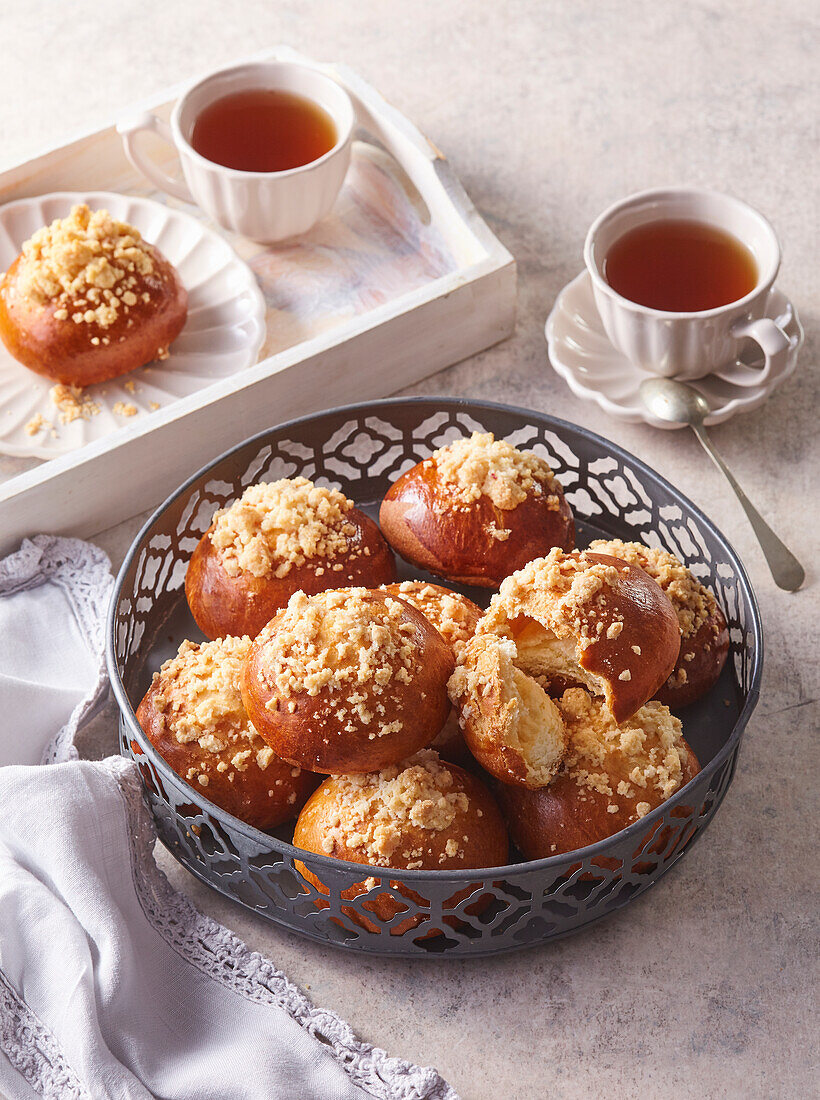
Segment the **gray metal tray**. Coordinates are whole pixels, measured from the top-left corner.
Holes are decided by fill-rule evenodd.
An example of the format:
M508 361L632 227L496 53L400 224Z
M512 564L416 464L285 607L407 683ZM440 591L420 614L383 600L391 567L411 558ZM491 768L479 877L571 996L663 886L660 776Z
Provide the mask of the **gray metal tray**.
M299 419L265 431L226 453L196 474L163 503L137 536L118 576L110 610L107 651L110 678L121 710L119 731L121 752L137 761L161 841L188 870L220 892L274 922L327 944L376 954L474 956L494 954L559 938L616 910L653 885L689 849L716 812L733 777L742 734L757 701L762 667L761 625L755 598L741 562L720 531L689 501L638 459L589 431L532 411L455 399L410 398L355 405ZM340 893L364 878L362 866L294 849L288 828L265 834L222 811L173 773L146 738L133 713L154 672L184 638L202 639L185 602L183 586L188 559L216 508L224 506L255 481L299 474L338 487L372 515L393 479L445 443L479 428L543 455L555 471L575 512L580 546L601 535L660 544L678 555L717 596L729 622L731 650L720 680L706 698L680 712L686 738L700 758L702 772L664 804L627 829L578 852L481 871L373 870L376 886L351 901ZM382 892L395 897L402 911L385 922L362 906ZM325 884L330 894L322 896L300 871L300 861ZM468 912L485 894L493 897L478 915ZM487 603L487 591L462 589L478 602ZM424 576L405 567L403 576Z

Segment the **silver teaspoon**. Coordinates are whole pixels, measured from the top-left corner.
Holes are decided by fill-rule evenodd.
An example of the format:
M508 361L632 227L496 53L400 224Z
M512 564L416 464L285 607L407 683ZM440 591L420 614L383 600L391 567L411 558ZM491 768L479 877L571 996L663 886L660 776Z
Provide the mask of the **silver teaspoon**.
M704 449L729 482L746 514L758 540L774 580L780 588L790 591L799 589L805 578L805 571L796 558L772 530L751 503L714 447L704 427L704 420L711 410L705 398L691 386L676 380L664 378L649 378L641 383L639 393L644 404L658 419L691 427Z

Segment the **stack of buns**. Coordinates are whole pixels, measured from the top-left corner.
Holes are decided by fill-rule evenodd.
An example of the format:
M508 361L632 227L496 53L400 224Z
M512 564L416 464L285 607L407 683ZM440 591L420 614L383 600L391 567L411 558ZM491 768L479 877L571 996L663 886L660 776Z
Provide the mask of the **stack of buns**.
M297 478L251 486L228 508L218 512L193 553L184 587L194 619L211 641L187 643L157 673L137 712L145 733L177 774L225 810L265 830L297 817L293 843L307 851L379 868L449 870L499 867L509 860L509 836L526 859L570 852L605 838L639 820L690 781L700 767L671 710L710 689L719 674L729 645L725 621L712 595L670 554L634 543L598 542L588 550L574 550L575 523L560 486L544 459L477 432L442 448L397 479L381 504L380 528L340 492ZM370 895L350 916L373 930L368 914L403 932L401 895L419 900L409 888L393 882L394 891ZM424 579L397 581L394 549L412 565L448 581L495 589L486 612L460 592ZM327 890L314 873L301 867L320 904ZM344 893L348 900L373 888L369 878Z

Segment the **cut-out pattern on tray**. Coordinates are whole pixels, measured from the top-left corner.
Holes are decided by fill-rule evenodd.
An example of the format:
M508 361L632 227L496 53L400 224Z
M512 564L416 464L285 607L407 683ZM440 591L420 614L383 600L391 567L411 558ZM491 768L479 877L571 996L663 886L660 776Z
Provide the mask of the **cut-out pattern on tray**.
M583 856L560 856L498 872L378 872L372 889L351 900L340 895L364 877L362 870L302 853L214 808L166 767L129 714L120 718L121 751L137 760L160 837L181 863L225 895L289 928L326 943L380 954L465 956L496 953L565 935L619 908L649 887L686 852L717 810L732 779L743 723L727 735L727 751L717 754L682 792L631 828ZM734 556L711 526L686 507L657 475L645 473L594 435L534 414L530 424L512 410L425 399L417 402L382 402L357 412L327 413L270 433L219 461L164 510L133 553L118 598L115 620L115 652L118 669L132 704L149 649L180 597L187 559L215 509L226 505L253 480L301 473L337 487L360 502L377 501L399 473L443 444L476 429L492 431L545 456L566 488L578 518L613 536L661 544L684 559L714 590L730 622L732 676L741 704L755 687L756 633L753 599ZM385 922L370 911L368 900L386 892L402 909ZM328 893L320 892L302 873L302 863L319 878Z

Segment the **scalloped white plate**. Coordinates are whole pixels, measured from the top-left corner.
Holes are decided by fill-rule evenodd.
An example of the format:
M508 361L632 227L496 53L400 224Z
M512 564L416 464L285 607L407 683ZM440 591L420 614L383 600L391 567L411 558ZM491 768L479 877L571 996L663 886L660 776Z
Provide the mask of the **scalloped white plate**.
M168 360L154 362L111 381L87 387L84 392L99 406L99 413L64 425L50 395L52 383L19 364L0 342L0 454L51 459L130 425L165 405L255 364L265 337L265 301L253 273L223 238L189 215L144 198L107 192L57 192L0 206L0 270L7 270L27 239L42 226L67 215L74 204L84 202L93 208L106 208L116 218L134 225L148 241L156 245L175 267L188 292L188 314L184 329L171 346ZM29 436L25 427L39 413L50 426ZM138 413L128 418L112 411L117 402L136 406Z
M674 429L684 426L657 420L644 406L638 393L640 384L647 376L612 345L604 330L594 301L590 276L585 270L561 291L547 320L545 329L550 363L577 397L595 401L606 413L629 423L644 422L655 427ZM803 331L793 305L777 287L771 290L765 313L785 329L790 338L790 351L783 366L764 385L738 386L733 380L742 375L745 380L762 362L756 349L712 374L691 383L707 400L712 411L704 423L710 425L719 424L739 412L751 411L761 405L775 388L794 371L803 337Z

